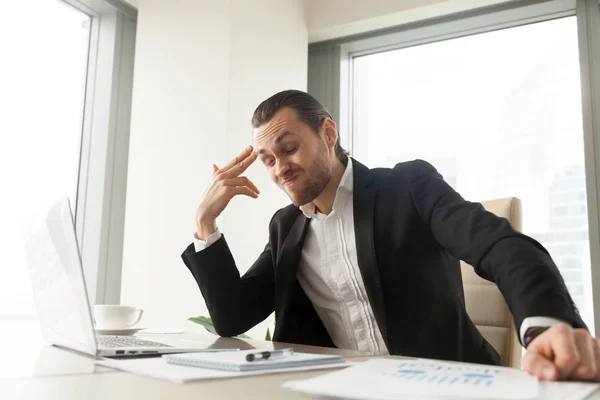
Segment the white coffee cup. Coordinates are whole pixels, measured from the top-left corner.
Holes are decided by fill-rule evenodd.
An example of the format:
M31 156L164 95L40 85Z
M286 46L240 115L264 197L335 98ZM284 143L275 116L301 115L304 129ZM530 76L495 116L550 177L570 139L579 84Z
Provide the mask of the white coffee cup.
M143 310L132 306L120 305L94 305L94 313L96 325L98 327L106 329L125 329L134 327L140 320L143 314Z

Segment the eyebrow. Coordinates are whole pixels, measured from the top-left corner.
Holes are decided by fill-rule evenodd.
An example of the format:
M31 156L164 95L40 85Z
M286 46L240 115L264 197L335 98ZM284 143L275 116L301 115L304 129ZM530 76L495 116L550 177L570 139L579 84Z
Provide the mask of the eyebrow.
M281 132L280 132L275 140L275 141L276 146L278 144L285 138L292 135L296 136L296 133L289 131L283 131ZM265 149L261 149L258 151L258 155L260 155L264 154L266 150Z

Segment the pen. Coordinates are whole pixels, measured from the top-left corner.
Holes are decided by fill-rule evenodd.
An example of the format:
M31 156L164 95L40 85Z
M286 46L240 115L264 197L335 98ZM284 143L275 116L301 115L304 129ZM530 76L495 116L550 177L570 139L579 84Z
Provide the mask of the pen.
M270 351L266 351L255 353L247 354L246 359L248 362L261 360L265 360L273 358L276 358L284 356L293 355L294 350L290 348L285 349Z

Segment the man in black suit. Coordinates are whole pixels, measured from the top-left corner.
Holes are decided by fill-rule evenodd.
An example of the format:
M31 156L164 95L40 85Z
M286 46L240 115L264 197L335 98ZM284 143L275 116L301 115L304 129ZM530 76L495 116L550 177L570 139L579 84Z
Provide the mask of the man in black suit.
M181 256L200 287L217 332L224 337L241 334L275 312L276 326L273 339L277 341L346 348L380 353L494 364L499 362L498 354L479 332L466 313L459 259L473 265L478 275L497 284L509 305L522 341L528 351L523 363L527 371L545 380L574 379L600 380L600 343L589 334L550 255L538 242L514 230L507 221L484 210L480 204L466 201L448 185L429 163L419 160L398 164L393 168L370 169L349 157L339 144L335 121L319 102L304 92L290 90L276 94L259 105L252 119L255 142L224 167L213 166L214 176L197 210L195 241ZM233 196L242 194L256 198L260 192L248 178L240 175L259 157L275 183L287 193L293 204L276 212L269 225L269 243L246 274L241 277L226 242L215 222Z

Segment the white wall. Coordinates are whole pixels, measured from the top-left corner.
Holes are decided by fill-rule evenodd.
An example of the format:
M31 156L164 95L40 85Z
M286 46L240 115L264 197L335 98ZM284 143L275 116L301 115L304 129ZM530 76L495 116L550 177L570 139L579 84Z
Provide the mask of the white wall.
M138 9L138 19L126 209L121 303L138 305L146 310L144 326L192 326L186 321L189 316L207 315L206 306L194 280L181 261L180 254L191 241L196 207L211 176L211 163L224 164L251 141L250 116L258 103L277 91L289 88L306 89L308 41L319 41L496 4L508 0L372 0L368 1L330 0L232 0L219 2L204 0L126 0ZM290 202L270 181L262 166L256 164L246 172L262 192L258 200L235 198L219 221L242 273L250 266L266 243L268 222L275 211ZM259 338L264 331L264 324L250 332Z
M205 0L139 0L129 162L121 303L138 305L146 310L144 326L190 326L184 321L190 316L207 315L205 304L193 278L181 260L180 254L191 241L195 226L195 210L212 172L211 163L224 164L252 141L250 118L258 103L279 90L291 88L305 89L307 69L307 33L302 0L235 0L218 2ZM269 220L277 209L290 202L270 181L263 167L257 164L246 172L262 191L259 199L235 198L219 221L242 273L250 266L267 242ZM254 332L260 337L264 326Z
M512 0L367 0L305 0L305 4L310 43L377 30L423 20L508 2Z

